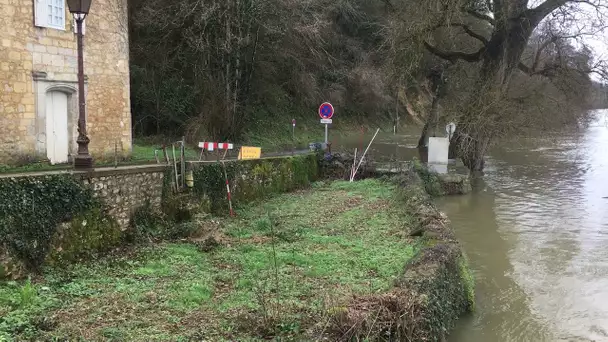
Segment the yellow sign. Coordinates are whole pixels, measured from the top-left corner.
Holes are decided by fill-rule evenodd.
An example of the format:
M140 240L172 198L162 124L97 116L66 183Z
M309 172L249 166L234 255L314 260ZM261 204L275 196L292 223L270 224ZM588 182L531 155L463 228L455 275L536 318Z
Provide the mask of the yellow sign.
M249 147L243 146L240 151L239 154L238 159L241 160L256 159L260 159L261 155L261 147Z

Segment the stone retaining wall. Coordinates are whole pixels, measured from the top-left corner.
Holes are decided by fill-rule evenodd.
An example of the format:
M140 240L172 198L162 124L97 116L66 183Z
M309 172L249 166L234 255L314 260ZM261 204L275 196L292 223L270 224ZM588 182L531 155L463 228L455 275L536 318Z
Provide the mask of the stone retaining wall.
M160 209L163 192L164 175L170 167L163 165L147 165L145 166L130 166L113 168L109 167L96 169L91 172L75 172L71 170L13 174L0 175L0 180L4 178L19 178L24 177L45 179L44 177L56 175L64 175L68 177L74 177L81 180L83 184L91 189L95 198L99 198L109 210L109 214L116 219L123 230L127 228L131 214L138 208L148 203L155 209Z
M85 185L90 186L93 191L94 197L101 199L103 203L109 207L109 214L114 217L124 230L128 227L130 218L133 212L137 209L149 203L152 209L160 211L163 192L163 179L167 170L167 166L151 166L143 168L107 169L79 175L82 178Z

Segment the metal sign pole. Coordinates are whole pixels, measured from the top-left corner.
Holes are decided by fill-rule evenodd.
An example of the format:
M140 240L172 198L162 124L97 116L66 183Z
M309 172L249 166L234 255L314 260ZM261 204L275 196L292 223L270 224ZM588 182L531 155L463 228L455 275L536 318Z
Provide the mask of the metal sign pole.
M328 146L329 141L328 136L328 132L329 126L332 122L332 118L334 114L334 109L333 107L330 103L326 102L319 107L319 115L321 118L321 124L325 124L325 145Z
M295 118L293 119L292 120L292 157L295 153L296 144L295 141L295 132L296 122Z

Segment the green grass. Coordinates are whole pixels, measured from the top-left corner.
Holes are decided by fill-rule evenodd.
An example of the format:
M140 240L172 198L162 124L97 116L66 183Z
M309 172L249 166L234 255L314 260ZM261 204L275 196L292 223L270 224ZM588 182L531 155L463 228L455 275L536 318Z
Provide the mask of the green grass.
M247 143L256 146L261 146L263 151L270 152L284 151L292 149L294 146L298 149L307 148L310 142L324 142L324 125L320 124L318 115L312 114L305 115L305 118L300 117L296 117L297 121L295 135L292 133L291 118L285 117L278 118L274 120L265 121L246 132L244 138ZM383 127L392 129L390 119L385 117L375 117L374 120L364 121L358 121L354 118L342 118L337 113L334 119L334 123L330 129L330 141L340 138L350 137L359 135L361 126L365 127L367 131L374 131L379 124Z
M0 285L0 340L45 339L135 341L237 340L242 341L259 340L272 336L280 340L312 340L321 330L331 313L346 305L352 296L388 291L406 263L417 251L419 245L408 237L411 219L396 200L392 186L375 180L357 182L316 183L312 190L277 196L263 203L237 208L237 217L223 220L219 235L220 247L209 253L201 252L194 243L174 243L143 247L132 253L62 270L46 270L44 279L31 283L11 283Z
M324 128L319 122L318 116L313 114L305 117L298 117L295 135L292 134L291 118L286 119L282 117L268 120L252 125L237 145L261 146L263 153L284 152L290 151L294 148L299 149L307 149L311 142L322 142L324 138ZM156 163L155 152L158 148L158 157L162 164L166 160L160 147L164 144L168 145L167 150L171 161L173 158L171 143L181 139L161 136L138 137L133 140L131 156L121 157L116 162L114 154L110 152L102 156L94 156L95 167L104 167L152 164ZM71 169L72 164L51 165L47 160L40 160L30 156L24 155L13 164L0 164L0 174L30 172L53 171ZM379 121L384 126L390 126L389 119L384 117L368 122L357 122L352 119L341 119L337 116L330 132L330 139L343 138L359 135L360 127L363 126L369 131L376 127ZM199 160L201 150L195 145L185 147L186 160ZM229 151L229 157L237 158L238 150ZM212 160L218 156L214 153L209 153L207 159ZM179 150L176 149L176 157L179 157Z

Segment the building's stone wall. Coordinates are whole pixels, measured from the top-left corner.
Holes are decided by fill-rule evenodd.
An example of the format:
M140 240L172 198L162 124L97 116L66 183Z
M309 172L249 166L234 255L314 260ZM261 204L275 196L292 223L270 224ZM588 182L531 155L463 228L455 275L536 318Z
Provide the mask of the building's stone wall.
M123 229L127 228L133 213L136 209L140 208L149 203L151 210L160 211L163 191L163 178L166 171L166 166L151 166L153 167L139 168L109 169L81 175L85 184L91 186L94 196L99 199L109 208L109 212L118 222Z
M66 21L65 30L35 27L34 22L34 0L0 0L0 164L13 157L36 155L45 157L45 143L44 98L40 93L54 87L70 94L68 115L69 131L75 141L77 116L77 46L72 17L66 10ZM126 0L97 0L92 3L91 11L86 20L84 42L84 56L85 62L88 132L91 139L90 149L94 155L99 156L108 153L114 153L115 147L126 154L131 152L131 126L128 51L128 37ZM70 152L75 153L76 145L74 141L70 147Z

